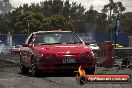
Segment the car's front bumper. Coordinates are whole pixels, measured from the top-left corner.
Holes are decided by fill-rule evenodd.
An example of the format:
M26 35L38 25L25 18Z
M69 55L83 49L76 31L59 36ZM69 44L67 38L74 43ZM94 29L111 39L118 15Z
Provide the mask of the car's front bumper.
M71 70L75 71L78 70L79 65L80 67L81 65L83 69L94 68L96 61L95 59L91 58L88 59L88 58L84 59L75 59L75 62L73 63L63 63L63 59L59 59L47 60L36 60L36 64L39 70L50 71L66 71Z

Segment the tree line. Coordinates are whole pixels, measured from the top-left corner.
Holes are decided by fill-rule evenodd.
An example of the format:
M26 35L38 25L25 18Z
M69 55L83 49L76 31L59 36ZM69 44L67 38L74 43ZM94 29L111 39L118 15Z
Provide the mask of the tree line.
M121 2L111 3L107 3L109 4L105 5L101 12L94 10L94 6L92 4L88 10L84 9L86 8L80 4L78 4L75 2L69 3L69 0L63 1L65 0L47 0L39 3L32 3L31 5L25 4L22 6L20 6L11 11L7 13L7 12L3 14L0 15L0 33L8 33L9 31L13 33L29 33L35 31L55 30L58 29L65 30L69 30L80 33L92 32L97 33L104 33L114 31L117 17L120 21L121 26L119 31L122 32L132 32L131 28L132 18L132 12L124 12L126 9ZM3 0L6 1L5 3L9 2L9 0Z

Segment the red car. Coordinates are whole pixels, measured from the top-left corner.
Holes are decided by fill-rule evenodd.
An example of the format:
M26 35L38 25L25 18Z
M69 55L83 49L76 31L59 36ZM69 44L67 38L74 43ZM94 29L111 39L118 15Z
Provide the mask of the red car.
M66 72L73 71L77 71L79 66L82 66L83 69L85 69L85 71L91 74L93 74L95 70L95 60L94 55L91 49L81 40L80 39L75 33L68 31L40 31L38 32L33 32L27 39L25 43L26 44L23 44L20 50L20 68L22 73L26 73L30 71L31 72L33 76L38 76L40 72L52 72L61 71L63 72L68 71Z

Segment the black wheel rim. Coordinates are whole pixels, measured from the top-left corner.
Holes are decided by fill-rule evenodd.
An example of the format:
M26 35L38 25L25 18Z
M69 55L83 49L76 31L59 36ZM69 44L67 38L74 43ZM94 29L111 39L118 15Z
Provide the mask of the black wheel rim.
M20 62L20 66L21 72L23 70L23 66L22 62Z
M32 66L32 70L31 68L32 74L34 77L36 74L36 66L33 62Z

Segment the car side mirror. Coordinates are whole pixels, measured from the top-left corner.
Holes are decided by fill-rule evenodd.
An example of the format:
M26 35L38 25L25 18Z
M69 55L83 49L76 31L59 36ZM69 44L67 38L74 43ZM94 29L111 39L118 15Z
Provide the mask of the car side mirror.
M84 41L85 45L90 45L90 43L89 42L85 42Z
M22 47L29 47L29 44L22 44Z

